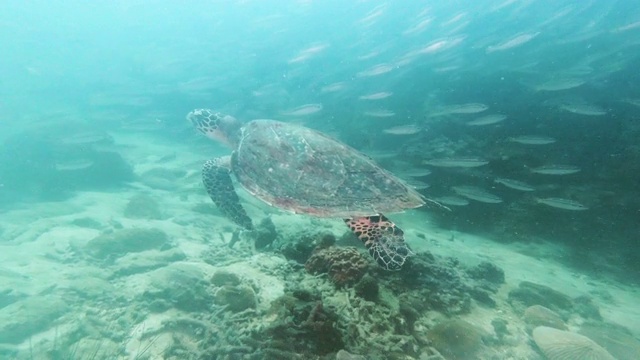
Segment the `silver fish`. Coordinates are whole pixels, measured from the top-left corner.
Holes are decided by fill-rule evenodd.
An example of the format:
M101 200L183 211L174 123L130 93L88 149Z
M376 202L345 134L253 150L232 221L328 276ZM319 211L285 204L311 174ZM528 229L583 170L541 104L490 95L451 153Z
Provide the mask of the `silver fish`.
M489 163L489 161L483 159L477 158L442 158L429 160L423 162L424 164L439 167L461 167L465 168L476 167L485 165Z
M375 93L359 96L360 101L361 100L378 100L383 99L389 97L394 93L390 92L378 92L376 93Z
M560 78L558 79L553 79L533 86L535 91L550 91L548 92L566 90L576 88L586 83L584 80L577 78Z
M78 159L76 160L72 160L62 161L56 162L55 167L56 171L70 171L81 170L89 168L93 166L94 162L90 160L86 159Z
M572 200L560 198L537 198L536 201L537 203L541 203L552 207L566 210L581 211L587 210L589 208L580 203Z
M368 111L364 112L364 115L374 117L378 117L382 118L387 117L392 117L396 115L394 111L383 109L378 109L380 110L376 110Z
M526 33L517 35L510 39L502 43L487 47L485 52L489 53L497 51L501 51L517 47L522 45L532 40L540 34L540 32L534 32L532 33Z
M342 90L346 87L346 83L342 82L337 82L321 87L320 91L324 93L336 92Z
M536 189L530 185L520 181L510 179L502 178L497 178L493 181L500 184L501 184L507 187L515 190L526 191L533 191Z
M396 172L399 176L414 177L422 177L430 175L432 172L428 169L421 169L415 168L417 169L413 169Z
M395 135L411 135L416 134L422 130L421 128L415 125L399 125L401 126L397 126L389 128L383 130L384 133Z
M540 167L530 169L530 171L534 173L549 175L564 175L576 173L580 171L580 168L570 165L548 165Z
M568 104L563 104L558 107L561 109L573 113L582 115L593 116L599 116L607 114L606 110L596 105L589 104L575 103L570 103Z
M435 198L434 200L444 205L453 206L465 206L469 204L469 200L455 196L443 196L441 197Z
M455 114L469 114L478 113L486 110L490 107L481 103L467 103L463 104L459 104L446 106L440 109L434 113L430 114L430 116L437 116Z
M322 110L323 107L322 104L317 103L315 104L306 104L284 112L283 111L282 115L291 116L299 116L310 115L318 112Z
M504 121L507 117L506 115L500 114L493 114L491 115L483 116L471 121L467 122L466 124L470 126L481 126L495 124Z
M472 200L474 200L485 203L501 203L503 200L499 197L484 190L473 186L455 186L451 188L457 193L457 194Z
M429 188L431 186L423 181L412 179L409 180L405 180L406 183L413 188L417 190L424 190Z
M359 77L368 77L380 75L390 72L394 68L393 65L387 64L378 64L366 70L357 73L356 75Z
M531 145L544 145L554 143L556 142L556 139L550 137L538 136L528 135L524 135L526 136L511 137L507 140L514 142L522 144Z

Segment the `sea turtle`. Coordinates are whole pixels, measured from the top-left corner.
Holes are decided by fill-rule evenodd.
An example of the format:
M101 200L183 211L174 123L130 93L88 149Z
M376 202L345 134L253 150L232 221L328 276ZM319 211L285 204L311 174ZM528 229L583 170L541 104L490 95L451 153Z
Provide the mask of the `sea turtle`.
M367 156L348 146L320 132L299 125L266 119L259 119L244 123L231 116L208 109L197 109L187 114L187 119L204 135L229 145L233 150L231 155L206 161L202 170L203 183L210 197L224 215L246 230L254 228L234 189L231 174L235 175L239 183L251 194L269 205L295 213L328 218L342 218L347 225L364 244L370 254L381 267L390 270L398 270L412 253L404 240L403 231L387 218L383 213L391 213L419 207L425 204L425 200L419 193L379 166Z

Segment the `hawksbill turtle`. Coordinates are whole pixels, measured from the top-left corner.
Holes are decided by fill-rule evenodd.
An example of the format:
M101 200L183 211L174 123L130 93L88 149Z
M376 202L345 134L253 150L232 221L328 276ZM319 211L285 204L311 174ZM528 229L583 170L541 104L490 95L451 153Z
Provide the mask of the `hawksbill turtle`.
M363 242L369 253L382 268L398 271L412 253L405 241L403 231L383 214L424 206L425 200L419 193L392 174L380 167L366 155L322 133L303 126L267 119L259 119L244 123L231 116L208 109L196 109L188 114L187 118L196 129L208 137L222 142L234 149L231 155L208 160L203 164L202 177L207 193L224 215L238 225L246 229L253 229L253 224L242 205L234 187L231 175L251 194L269 205L294 213L327 218L341 218L356 236Z

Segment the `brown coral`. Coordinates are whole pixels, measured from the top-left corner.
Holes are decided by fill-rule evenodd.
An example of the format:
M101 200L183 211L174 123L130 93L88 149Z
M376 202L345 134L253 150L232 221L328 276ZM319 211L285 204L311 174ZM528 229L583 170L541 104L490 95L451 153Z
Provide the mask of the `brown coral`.
M305 264L305 268L309 273L314 274L327 273L334 284L339 287L348 286L352 285L359 281L365 274L368 266L366 259L353 247L329 247L327 248L319 249L314 252Z

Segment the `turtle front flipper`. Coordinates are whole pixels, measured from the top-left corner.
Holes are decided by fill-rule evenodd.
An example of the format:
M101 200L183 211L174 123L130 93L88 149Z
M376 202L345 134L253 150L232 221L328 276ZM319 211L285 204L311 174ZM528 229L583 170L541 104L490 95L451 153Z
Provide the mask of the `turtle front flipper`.
M347 225L358 238L363 242L369 253L375 260L378 265L388 270L399 270L409 256L414 255L404 240L403 231L387 218L383 214L378 215L347 219L344 220Z
M234 188L230 174L229 161L229 156L221 158L217 158L206 161L203 166L202 173L203 182L207 192L210 197L224 215L240 226L249 230L253 230L253 225L245 210L242 206L239 198Z

